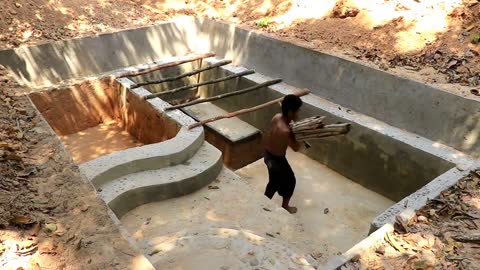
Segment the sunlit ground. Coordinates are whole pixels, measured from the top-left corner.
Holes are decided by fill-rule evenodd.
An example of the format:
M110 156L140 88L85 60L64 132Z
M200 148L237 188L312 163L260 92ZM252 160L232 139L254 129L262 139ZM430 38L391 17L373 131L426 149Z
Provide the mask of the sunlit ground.
M58 28L67 31L71 35L82 35L100 32L113 31L129 27L152 24L175 17L187 15L220 19L238 23L253 23L265 18L274 23L276 30L287 29L296 23L308 20L329 20L335 6L340 7L358 8L360 12L356 17L347 19L353 26L373 30L394 22L394 28L387 32L397 40L394 49L399 52L410 52L421 49L436 40L437 36L452 27L449 16L455 8L462 5L462 0L417 1L411 0L394 0L390 1L380 0L327 0L319 1L297 0L276 0L258 1L254 0L204 1L188 0L154 1L150 0L136 1L114 1L101 0L89 1L79 6L76 0L65 0L55 1L49 0L43 9L34 11L32 20L24 20L14 17L12 26L8 30L15 33L20 42L27 42L31 39L41 39L42 33L37 27L37 23L46 23L52 20L57 20ZM59 15L54 17L45 16L48 10L53 11ZM337 19L340 24L346 23L341 19ZM2 33L0 38L8 34Z

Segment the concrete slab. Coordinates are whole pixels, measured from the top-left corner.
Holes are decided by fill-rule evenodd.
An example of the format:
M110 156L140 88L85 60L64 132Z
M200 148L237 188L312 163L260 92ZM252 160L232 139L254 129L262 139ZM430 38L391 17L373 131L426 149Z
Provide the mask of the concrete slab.
M299 209L295 215L301 223L306 233L321 242L343 252L368 235L370 223L378 214L394 204L394 202L372 191L367 189L331 170L325 166L309 158L303 154L288 150L287 157L295 173L297 179L296 190L290 202ZM249 182L259 193L263 193L268 181L268 171L262 159L241 169L236 172ZM282 198L278 194L272 199L277 205L281 205ZM328 214L323 213L328 207Z
M261 132L258 129L244 121L243 121L236 117L224 119L207 124L207 126L221 134L225 137L232 142L237 142L242 140L256 135ZM228 112L217 106L209 102L188 107L184 109L185 112L194 118L198 120L203 120L217 116L227 114Z

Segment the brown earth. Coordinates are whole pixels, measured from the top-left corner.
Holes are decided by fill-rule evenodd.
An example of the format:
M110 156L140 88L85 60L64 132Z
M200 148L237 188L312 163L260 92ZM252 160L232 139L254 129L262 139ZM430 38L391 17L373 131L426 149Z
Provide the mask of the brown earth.
M80 175L78 167L74 165L69 154L65 151L46 123L39 118L25 94L25 90L19 86L7 75L5 70L0 70L0 269L128 269L135 260L136 254L127 241L123 239L107 213L107 207L97 197L91 185L84 181Z

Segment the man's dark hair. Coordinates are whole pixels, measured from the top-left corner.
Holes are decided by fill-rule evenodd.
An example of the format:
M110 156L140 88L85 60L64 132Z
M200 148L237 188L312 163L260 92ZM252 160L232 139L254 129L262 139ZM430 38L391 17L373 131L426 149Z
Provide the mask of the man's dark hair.
M295 112L300 108L303 103L301 99L297 96L293 95L290 94L285 96L282 102L282 112L283 116L288 116L288 114L290 111Z

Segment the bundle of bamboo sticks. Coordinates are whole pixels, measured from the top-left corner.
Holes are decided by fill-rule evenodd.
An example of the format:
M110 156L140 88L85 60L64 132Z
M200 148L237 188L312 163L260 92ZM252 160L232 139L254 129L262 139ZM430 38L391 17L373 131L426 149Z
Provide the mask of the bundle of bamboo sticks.
M325 125L322 121L326 118L323 116L314 116L295 122L291 122L290 126L295 136L296 140L303 141L333 136L342 135L348 133L350 129L350 124L346 123L334 124Z

